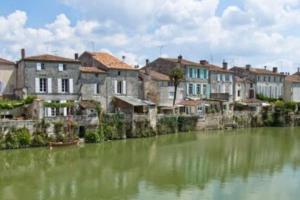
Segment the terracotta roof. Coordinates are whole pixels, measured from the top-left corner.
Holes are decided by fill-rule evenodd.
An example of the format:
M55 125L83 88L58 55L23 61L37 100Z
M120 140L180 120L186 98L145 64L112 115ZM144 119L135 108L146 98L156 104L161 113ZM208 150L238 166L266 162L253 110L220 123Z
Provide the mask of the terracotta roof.
M158 72L157 71L149 70L149 74L153 80L160 81L170 81L170 80L169 76ZM142 72L140 73L146 74L145 69L143 69L139 71Z
M29 61L42 61L59 62L80 62L78 61L73 59L61 57L60 56L45 54L41 55L26 57L22 60Z
M93 58L108 68L113 69L133 70L137 70L136 69L126 63L122 61L110 54L102 52L87 52L93 56Z
M298 75L289 75L291 76L286 76L286 81L293 83L300 83L300 76Z
M184 59L182 59L181 64L186 65L190 65L197 66L201 64L199 63L198 63ZM173 63L178 63L178 58L159 58Z
M97 73L95 74L106 73L104 71L99 69L96 67L80 67L80 71L84 73Z
M1 58L0 59L0 64L14 65L15 63L11 61Z
M197 106L202 103L204 102L200 100L182 100L182 101L176 104L176 105L189 106Z
M250 69L250 73L251 72L255 74L262 75L272 75L279 76L283 76L285 75L277 72L278 73L276 73L271 70L266 69L262 68L255 68L251 67ZM243 70L248 70L244 67L234 67L230 70L238 69Z
M202 65L206 67L210 70L210 71L224 73L233 73L233 72L227 69L225 69L221 67L215 65L209 64L205 64L207 65Z
M97 103L95 101L89 100L84 100L80 101L80 104L79 104L82 108L86 109L87 108L96 108L97 107Z

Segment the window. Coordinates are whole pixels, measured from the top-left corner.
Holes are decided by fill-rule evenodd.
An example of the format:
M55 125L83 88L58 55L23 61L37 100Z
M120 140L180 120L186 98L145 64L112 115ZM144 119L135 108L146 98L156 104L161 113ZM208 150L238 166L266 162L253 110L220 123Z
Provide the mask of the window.
M266 79L265 75L263 80L266 81L267 77Z
M39 82L40 90L38 90L42 93L48 92L47 91L47 79L45 78L40 78Z
M201 93L201 85L199 84L197 84L197 94L200 95Z
M60 114L59 110L60 112L60 109L58 108L51 108L51 116L53 117L61 115ZM51 101L54 103L61 103L58 101Z
M197 69L197 78L199 78L200 80L201 74L201 69Z
M174 94L176 93L173 92L169 92L169 98L172 99L174 98Z
M189 94L193 94L193 84L189 84Z
M170 87L174 86L173 82L168 82L168 87Z
M253 88L253 83L250 83L250 88Z
M225 76L225 80L227 81L231 81L230 80L229 74L226 74Z
M240 90L238 90L238 92L237 96L240 97Z
M207 79L207 70L203 70L204 78L205 79Z
M66 65L64 64L59 64L58 67L59 71L65 71L66 69Z
M117 94L122 94L122 81L118 81L117 84Z
M100 94L100 84L96 84L96 94Z
M64 93L68 93L69 91L69 80L67 79L62 79L62 92Z
M122 75L121 74L121 71L118 71L118 76Z
M193 69L191 68L189 68L189 77L192 78L193 78Z
M38 71L46 69L45 68L45 67L44 63L36 63L36 70Z
M271 81L271 77L269 75L268 80L270 83Z
M207 85L205 83L203 86L203 94L206 95L207 93Z

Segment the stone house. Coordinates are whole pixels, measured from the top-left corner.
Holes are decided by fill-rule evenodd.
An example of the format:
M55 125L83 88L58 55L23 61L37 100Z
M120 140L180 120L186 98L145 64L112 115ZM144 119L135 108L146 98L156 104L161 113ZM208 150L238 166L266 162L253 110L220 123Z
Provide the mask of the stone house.
M175 91L175 87L174 86L170 81L170 80L169 76L156 71L150 70L150 69L146 67L140 70L140 77L143 83L142 86L143 95L143 99L146 99L156 103L159 112L165 113L166 112L172 112L173 106L173 100ZM184 84L182 83L177 89L176 102L174 103L177 103L183 100L184 92Z
M242 78L246 77L248 78L255 83L255 91L257 95L258 94L271 98L279 98L283 97L283 93L284 79L285 75L281 73L278 72L278 68L274 67L272 70L268 70L267 67L261 68L254 68L250 65L246 65L246 67L234 67L231 69L234 73L235 75L240 77ZM250 94L251 99L255 94Z
M0 98L5 97L13 97L14 95L14 91L16 83L16 72L15 63L7 60L5 59L0 58Z
M240 102L244 101L248 99L255 99L256 94L255 90L255 86L254 82L250 79L246 77L242 78L235 76L234 79L234 101Z
M81 98L84 100L88 100L92 99L100 102L104 110L108 112L114 112L116 109L114 105L114 96L129 96L137 98L141 97L141 82L138 78L139 74L138 70L115 57L107 53L99 52L84 52L79 58L83 66L81 69ZM86 72L88 68L92 70L88 73Z
M79 98L80 85L78 84L79 78L79 69L81 65L76 53L74 59L66 58L54 55L48 55L48 54L26 57L24 48L21 51L21 59L17 62L16 81L16 94L19 98L23 98L27 96L33 95L44 101L45 103L70 104L74 104ZM54 106L50 107L45 107L43 111L37 111L42 112L45 117L67 116L73 114L73 110L72 106L60 108L53 108Z
M300 69L298 69L298 72L292 75L290 75L286 76L285 80L284 89L284 97L283 95L284 100L289 101L297 102L300 103Z
M184 71L185 75L183 82L184 94L183 93L184 98L201 99L209 98L210 96L209 72L209 69L207 65L207 61L200 61L200 63L196 63L185 59L179 55L177 59L171 58L159 58L149 64L146 68L160 73L168 76L173 69L177 67L181 67Z
M234 89L234 81L233 76L234 76L232 71L228 70L228 64L225 62L223 62L223 66L219 67L214 65L208 65L209 69L210 78L211 92L210 97L211 95L211 99L223 100L224 101L230 102L232 103L234 99L233 91Z

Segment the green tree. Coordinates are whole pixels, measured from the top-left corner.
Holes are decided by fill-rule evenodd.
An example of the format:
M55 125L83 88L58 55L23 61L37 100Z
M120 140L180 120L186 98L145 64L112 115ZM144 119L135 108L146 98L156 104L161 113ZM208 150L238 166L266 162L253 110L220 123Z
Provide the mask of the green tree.
M175 105L177 93L177 89L180 83L184 78L184 72L182 68L177 67L175 68L171 71L169 75L170 79L171 82L173 83L175 91L174 90L173 105L174 107Z

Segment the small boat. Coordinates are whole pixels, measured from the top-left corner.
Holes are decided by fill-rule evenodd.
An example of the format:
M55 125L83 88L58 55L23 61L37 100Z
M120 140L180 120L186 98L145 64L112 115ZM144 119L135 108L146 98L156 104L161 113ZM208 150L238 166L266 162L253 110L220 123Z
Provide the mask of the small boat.
M50 142L49 144L49 148L52 149L54 147L63 147L77 145L80 143L80 140L73 140L75 141L65 142Z

